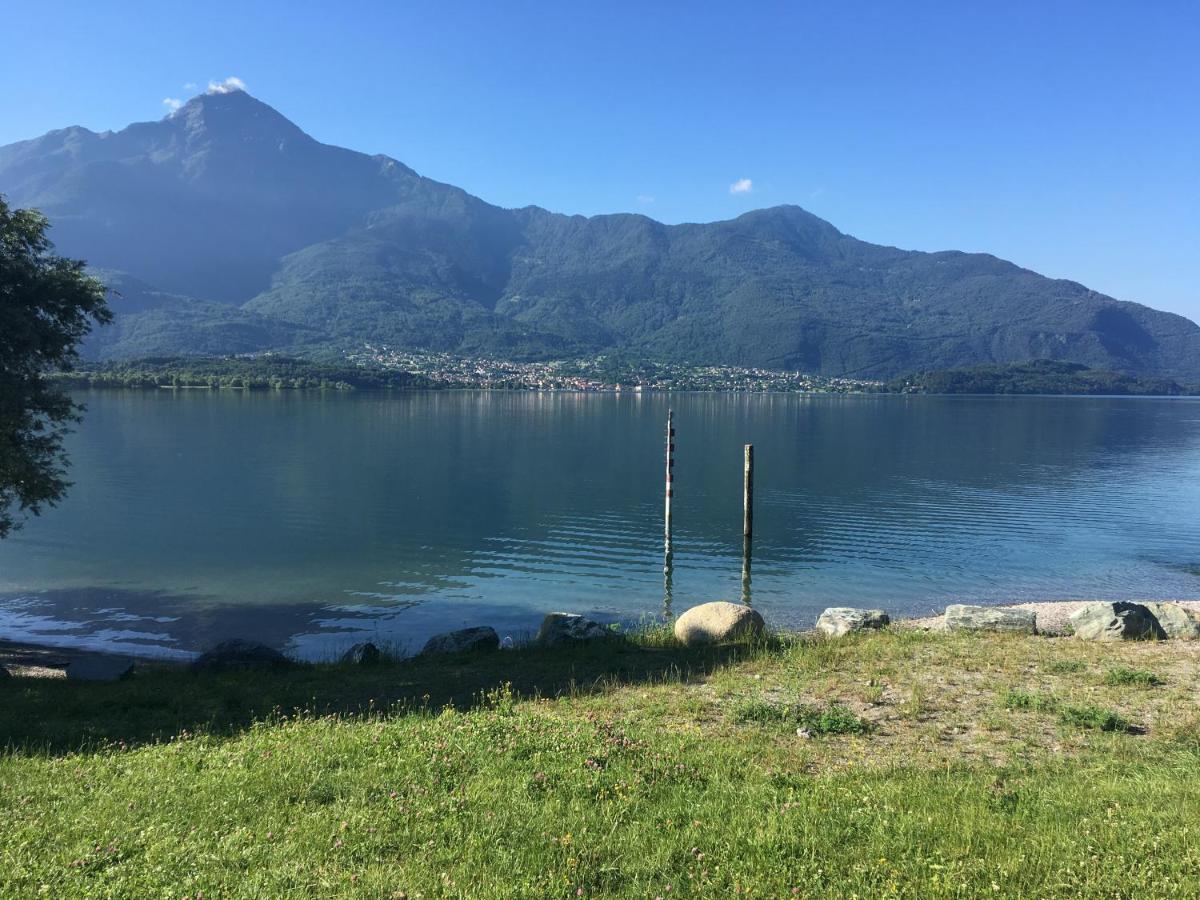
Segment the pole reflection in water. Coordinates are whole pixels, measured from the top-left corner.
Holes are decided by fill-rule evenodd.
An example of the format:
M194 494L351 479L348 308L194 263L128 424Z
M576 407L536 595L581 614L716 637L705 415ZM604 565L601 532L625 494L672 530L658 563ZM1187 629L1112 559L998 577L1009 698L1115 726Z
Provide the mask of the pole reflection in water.
M742 568L742 591L741 598L743 603L751 606L751 536L745 535L743 541Z
M673 615L672 609L673 599L673 542L670 534L668 533L665 540L663 578L664 601L663 612L664 620L670 620Z

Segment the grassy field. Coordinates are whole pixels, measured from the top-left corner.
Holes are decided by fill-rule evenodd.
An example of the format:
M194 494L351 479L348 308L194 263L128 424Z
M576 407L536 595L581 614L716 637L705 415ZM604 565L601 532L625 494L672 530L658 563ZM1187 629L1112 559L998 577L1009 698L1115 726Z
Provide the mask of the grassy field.
M1101 646L1063 638L950 635L897 631L833 641L779 637L761 645L686 651L661 633L569 651L520 650L452 659L211 676L159 671L108 685L21 679L0 682L0 814L0 896L74 897L360 896L369 897L578 897L1197 896L1200 886L1200 644L1173 642Z

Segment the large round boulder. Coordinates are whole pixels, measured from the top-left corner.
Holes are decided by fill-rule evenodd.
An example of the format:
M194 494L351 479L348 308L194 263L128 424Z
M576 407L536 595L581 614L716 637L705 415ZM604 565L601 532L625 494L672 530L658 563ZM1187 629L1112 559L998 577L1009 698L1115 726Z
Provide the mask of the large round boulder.
M1029 610L959 604L954 604L947 607L944 616L944 624L948 631L974 631L1007 632L1036 634L1036 614Z
M465 628L432 636L426 643L421 651L421 655L487 651L498 650L500 642L497 632L490 626Z
M1069 620L1076 637L1086 640L1110 641L1156 639L1166 638L1166 634L1146 605L1129 602L1094 602L1085 605L1070 615Z
M542 622L536 637L537 644L544 646L554 646L611 637L613 632L602 624L577 614L557 612L546 615Z
M842 608L828 608L818 617L815 630L829 637L839 637L854 631L883 628L890 623L890 617L885 611L878 609Z
M220 643L201 654L192 664L192 668L201 671L221 671L260 668L275 668L290 665L290 660L277 650L261 643L235 639L231 639Z
M732 641L760 635L765 626L763 618L759 612L744 604L721 601L715 601L690 608L675 620L674 635L684 646L691 646Z

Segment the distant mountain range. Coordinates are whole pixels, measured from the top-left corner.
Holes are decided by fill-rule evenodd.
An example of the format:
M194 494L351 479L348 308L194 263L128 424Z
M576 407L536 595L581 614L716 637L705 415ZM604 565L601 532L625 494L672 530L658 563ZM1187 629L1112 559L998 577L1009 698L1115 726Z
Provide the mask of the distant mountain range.
M59 252L86 259L113 286L116 322L91 338L86 352L93 357L241 353L272 349L312 352L362 347L363 342L516 358L563 357L612 350L670 361L745 365L864 377L888 377L912 371L1047 358L1130 373L1200 380L1200 327L1182 317L1101 295L1071 281L1049 279L986 254L911 252L859 241L794 205L758 210L728 221L668 226L641 215L566 216L534 207L506 210L418 174L398 161L321 144L244 90L202 94L165 119L101 134L76 126L0 148L0 190L15 207L38 207L50 217Z

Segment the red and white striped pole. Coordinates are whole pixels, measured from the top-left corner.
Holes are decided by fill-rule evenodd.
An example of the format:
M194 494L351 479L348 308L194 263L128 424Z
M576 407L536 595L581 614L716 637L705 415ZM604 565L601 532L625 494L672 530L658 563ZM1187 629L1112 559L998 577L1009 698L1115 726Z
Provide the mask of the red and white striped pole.
M666 432L666 452L664 526L665 538L669 546L672 532L672 507L674 452L675 448L675 431L673 425L673 411L669 409L668 414Z

